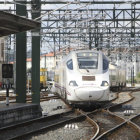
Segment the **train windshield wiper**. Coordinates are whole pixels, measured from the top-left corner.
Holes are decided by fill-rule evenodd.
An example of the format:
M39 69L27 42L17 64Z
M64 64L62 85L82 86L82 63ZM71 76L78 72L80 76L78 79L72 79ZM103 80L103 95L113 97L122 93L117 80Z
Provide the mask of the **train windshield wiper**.
M79 67L80 69L84 68L87 72L89 72L88 67L80 65L82 64L80 63L79 62Z
M84 67L87 72L89 72L89 71L88 67L84 66Z

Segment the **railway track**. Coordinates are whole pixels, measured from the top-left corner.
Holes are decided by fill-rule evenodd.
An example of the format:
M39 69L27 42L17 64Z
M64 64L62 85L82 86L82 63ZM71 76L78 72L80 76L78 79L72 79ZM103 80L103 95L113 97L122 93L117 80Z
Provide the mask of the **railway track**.
M0 128L0 138L1 140L10 139L8 140L15 139L26 139L34 137L34 136L39 137L40 135L40 133L47 133L47 139L51 140L55 139L55 136L59 136L64 137L64 139L73 137L75 139L79 139L83 138L86 139L90 139L94 138L97 134L98 130L98 127L96 123L90 119L85 115L79 113L79 112L71 110L67 112L55 115L44 117L28 121L20 123L6 127ZM66 133L67 135L67 136L65 135Z
M110 107L109 110L115 114L119 116L124 118L125 119L129 119L135 116L140 113L140 104L139 100L140 102L140 96L139 98L140 92L134 92L132 93L131 94L132 97L133 95L132 99L127 102L125 102L116 106Z
M52 140L50 139L54 140L56 138L60 137L64 139L71 139L72 136L75 139L90 139L94 138L93 139L97 136L99 129L98 125L95 122L85 115L76 110L77 109L73 110L67 103L69 109L70 110L62 113L58 113L54 115L46 116L44 116L40 118L27 121L23 122L16 123L16 124L1 128L0 129L0 140L10 139L8 140L17 139L32 139L32 137L34 137L38 139L40 139L40 134L47 134L47 139ZM42 97L41 98L46 101L46 99L51 99L55 97L57 98L59 97L55 96L42 95ZM30 101L30 97L28 97L29 102ZM50 136L48 139L48 135Z
M108 131L96 138L96 140L119 140L117 139L124 140L139 140L140 136L140 129L134 124L130 122L125 122L115 127Z
M103 110L98 110L88 114L89 118L90 118L95 121L98 125L100 129L98 136L99 135L100 135L109 130L113 128L117 125L121 124L121 123L125 121L121 118L107 111L102 109Z
M114 110L119 108L119 107L128 103L134 100L134 97L132 97L132 91L130 92L122 92L118 94L118 98L114 99L110 104L101 109L96 110L89 113L84 112L79 110L73 110L49 116L45 116L34 120L28 121L11 126L3 128L0 129L0 139L24 139L43 139L43 137L47 137L48 140L52 140L61 138L62 139L97 139L95 140L101 139L118 140L117 138L125 140L124 137L129 136L125 138L128 140L133 140L133 138L140 138L140 128L139 130L140 124L140 115L137 115L137 117L131 118L133 120L126 120L117 114L114 114ZM9 135L5 137L6 133L10 134ZM48 97L48 94L43 97Z
M123 106L130 103L130 102L134 102L135 98L132 95L132 91L130 92L123 92L118 94L118 98L111 102L113 103L106 108L105 106L105 110L99 111L97 111L92 114L89 117L96 121L99 126L100 130L98 136L97 138L96 136L96 140L116 140L120 139L127 140L138 140L140 137L140 126L139 128L140 122L140 115L138 115L135 117L131 118L131 121L126 119L120 115L116 114L114 114L114 110L118 110L122 108L122 106ZM111 117L112 114L115 117ZM135 92L134 90L134 92L133 95ZM119 121L120 119L120 123Z
M130 92L126 91L128 92L124 91L126 92L119 92L117 93L117 97L116 98L111 100L109 103L105 104L102 108L107 110L113 108L113 109L117 108L121 105L126 103L129 102L135 98L130 94L134 91L128 91Z
M137 128L138 126L140 130L140 114L137 115L129 120L132 120L130 121L136 124L137 126Z
M140 137L140 132L136 125L130 122L128 122L122 117L118 115L113 113L114 110L119 108L119 107L128 103L134 100L134 97L132 96L133 90L130 92L127 91L118 93L118 94L117 98L114 99L108 104L103 107L101 108L103 109L98 109L92 112L88 113L87 114L88 117L93 120L98 124L99 128L98 137L97 135L96 139L110 139L110 140L114 139L118 140L116 135L119 135L121 140L128 132L130 137L129 139L128 138L128 137L125 139L129 140L131 140L131 137L138 138ZM125 131L124 135L120 133L123 131L121 130L125 130ZM111 133L114 132L114 133L112 136ZM132 131L130 134L129 131ZM140 118L139 120L136 122L139 122ZM134 92L136 91L135 89ZM84 113L86 113L85 111ZM128 126L128 130L127 128ZM118 129L119 128L121 129Z
M55 95L50 96L47 94L43 94L42 96L41 94L40 101L40 102L47 101L49 101L51 99L58 99L59 97ZM9 99L10 102L15 103L16 103L16 96L10 96ZM32 102L32 98L31 95L27 95L26 100L27 103L31 103ZM5 101L6 100L6 96L4 95L2 96L0 96L0 101Z

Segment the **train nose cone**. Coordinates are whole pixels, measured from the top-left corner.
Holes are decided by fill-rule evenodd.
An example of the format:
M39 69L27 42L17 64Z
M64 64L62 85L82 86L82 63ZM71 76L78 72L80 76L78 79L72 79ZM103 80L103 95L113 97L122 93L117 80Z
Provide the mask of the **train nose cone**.
M93 87L95 88L89 87L80 87L82 88L75 89L75 93L77 97L81 100L86 101L91 100L96 101L94 100L99 100L103 97L104 93L104 90L100 88L96 87L98 88Z

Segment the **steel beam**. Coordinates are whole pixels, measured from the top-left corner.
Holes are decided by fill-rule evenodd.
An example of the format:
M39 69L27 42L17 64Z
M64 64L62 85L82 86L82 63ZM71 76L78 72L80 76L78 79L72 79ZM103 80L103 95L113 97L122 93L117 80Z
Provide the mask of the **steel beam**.
M129 43L128 48L133 49L133 44L130 42L132 41L131 38L135 37L135 45L137 46L139 45L137 41L138 38L139 40L140 34L140 10L139 5L140 7L140 1L113 1L110 0L106 1L88 0L78 1L80 0L70 2L66 1L56 0L51 1L45 0L44 1L40 1L40 5L41 3L43 8L41 11L42 15L46 15L41 19L40 19L42 23L42 30L41 37L44 37L48 44L50 44L54 46L59 45L59 49L61 49L60 46L67 44L71 45L72 39L76 39L83 42L89 43L90 48L95 45L96 45L96 47L101 44L105 44L104 47L106 47L107 41L111 48L111 43L116 39L116 43L120 42L124 43L125 46L127 44L122 41L125 41ZM54 9L45 9L45 5L52 4L56 4L60 7L63 4L69 4L67 3L71 4L67 6L62 8ZM34 0L30 1L28 1L25 3L33 5L35 1L38 6L37 1L39 0ZM124 4L126 4L130 6L132 5L132 7L120 7ZM95 22L98 22L98 27L96 28L95 26ZM28 12L30 12L34 9L28 9ZM106 3L106 6L100 8L101 5L105 5ZM83 6L84 7L78 9L77 7L81 7L82 4ZM95 8L97 6L95 5L99 5L99 9ZM108 9L104 9L104 8L108 6ZM94 8L92 10L92 6L93 4ZM76 8L71 8L72 6L76 6L74 7ZM115 45L117 46L116 48L120 46ZM90 27L89 25L90 22Z
M89 0L85 1L87 0L83 1L78 2L80 1L74 1L70 3L73 4L80 4L78 3L89 4L87 3L92 4L123 4L127 3L140 4L140 1L127 1L129 2L125 1L109 1L111 0L105 1L100 0L102 1L95 0L97 1L90 0L92 1ZM54 1L49 0L51 1L47 0L49 1L44 0L46 1L41 1L41 4L67 4L68 2L68 1L54 0L56 1L52 0ZM0 1L0 4L6 4L4 3L9 4L15 4L15 3L11 1L12 2L8 1ZM26 4L31 4L31 2L32 0L31 1L27 1ZM23 0L24 2L27 0Z

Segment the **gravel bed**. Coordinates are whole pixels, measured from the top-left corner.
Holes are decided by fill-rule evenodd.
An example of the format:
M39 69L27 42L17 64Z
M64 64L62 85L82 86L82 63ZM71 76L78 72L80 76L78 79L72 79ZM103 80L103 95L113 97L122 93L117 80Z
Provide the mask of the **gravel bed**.
M30 132L34 130L35 132L35 130L39 130L41 128L45 128L43 127L49 126L53 124L56 124L57 123L65 120L66 121L77 116L76 114L70 114L72 113L65 115L57 118L57 119L50 118L49 120L47 119L46 121L46 119L42 121L42 120L30 123L29 122L27 126L27 123L25 126L24 124L14 128L13 130L13 128L6 130L2 131L1 129L0 133L0 140L6 140L16 136L18 136L24 133Z
M133 97L129 96L129 92L121 92L121 94L120 92L118 96L120 97L111 103L117 104L122 103L131 99Z
M62 126L59 126L59 128L52 131L52 130L48 132L37 135L35 135L31 137L26 138L26 140L30 139L31 140L87 140L93 137L96 130L93 126L91 126L87 121L83 121L81 122L77 122L66 124Z
M129 119L140 113L140 92L136 92L132 93L132 96L135 97L133 100L121 106L122 107L115 109L117 110L113 110L113 114L114 113L119 116L124 118L125 119Z
M65 112L69 110L70 110L66 104L60 99L51 99L48 101L44 101L40 103L42 109L42 113L45 115L52 115L60 113Z
M116 98L117 97L117 93L115 92L110 92L109 97L109 101L110 101Z

